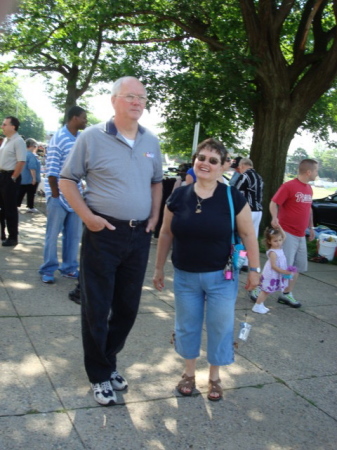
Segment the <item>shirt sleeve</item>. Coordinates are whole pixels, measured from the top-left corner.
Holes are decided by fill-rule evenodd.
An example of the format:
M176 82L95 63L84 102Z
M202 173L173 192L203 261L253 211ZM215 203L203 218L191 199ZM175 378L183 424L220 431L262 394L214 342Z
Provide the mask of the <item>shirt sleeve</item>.
M277 192L276 192L272 198L272 201L276 203L276 204L280 206L281 205L287 200L288 196L288 190L286 185L284 184L282 185L281 185Z
M234 207L235 215L238 215L244 207L246 205L247 201L246 199L239 190L235 187L231 187L231 192L232 194Z
M166 204L168 208L171 212L174 212L176 209L177 203L180 196L179 194L181 189L181 186L173 191L166 201Z
M87 168L86 162L87 143L85 134L81 133L77 139L74 145L70 151L66 159L61 171L60 176L61 179L68 179L74 181L78 183L86 176Z
M247 186L247 176L246 178L245 174L241 174L237 180L236 181L234 185L239 191L245 191L245 190Z
M17 139L15 143L15 148L16 158L18 162L26 161L27 157L27 150L25 142L20 138L21 139Z
M47 153L47 159L46 164L47 168L46 175L48 177L50 176L59 177L61 168L61 151L59 147L55 146L52 146L48 148Z
M157 142L155 155L154 162L154 173L152 178L151 183L154 184L162 182L163 177L162 162L162 158L160 149L159 144L159 142Z
M26 166L29 170L34 169L35 169L34 162L34 161L31 157L32 154L29 152L27 152L26 165Z

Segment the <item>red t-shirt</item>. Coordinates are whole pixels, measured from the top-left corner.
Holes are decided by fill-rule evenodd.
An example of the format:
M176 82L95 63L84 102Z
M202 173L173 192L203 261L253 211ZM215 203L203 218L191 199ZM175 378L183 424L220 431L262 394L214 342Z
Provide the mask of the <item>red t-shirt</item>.
M305 235L305 230L309 225L309 221L311 209L313 191L310 185L302 182L296 178L283 184L278 190L272 199L279 207L278 214L278 219L281 226L285 231L293 235L301 237Z

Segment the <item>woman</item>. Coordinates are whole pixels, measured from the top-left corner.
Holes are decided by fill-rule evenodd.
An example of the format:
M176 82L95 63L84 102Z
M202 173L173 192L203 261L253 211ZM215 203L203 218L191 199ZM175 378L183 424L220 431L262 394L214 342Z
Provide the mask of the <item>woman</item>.
M175 190L169 198L165 208L163 224L159 235L155 271L153 279L155 288L161 291L164 286L164 266L173 241L172 261L174 266L174 287L176 312L175 329L175 342L176 350L185 360L185 371L176 389L183 395L188 396L192 394L195 387L195 379L196 359L200 353L201 338L205 304L206 308L207 344L207 357L209 364L209 383L208 396L209 400L216 401L223 397L219 373L220 366L231 364L234 360L233 342L235 305L238 289L238 271L234 271L232 280L226 280L223 273L231 251L231 228L230 211L227 195L227 186L216 181L223 172L228 154L223 145L215 139L207 139L198 145L194 167L196 183L181 187ZM245 289L251 290L259 284L259 252L251 217L251 211L245 199L235 188L231 188L236 218L237 230L248 252L251 269Z
M27 151L27 156L26 163L21 174L21 183L17 201L17 206L20 207L23 199L26 194L27 196L27 213L34 213L39 212L34 206L34 200L37 188L41 180L40 171L40 163L36 154L38 147L37 141L32 138L28 138L26 141Z

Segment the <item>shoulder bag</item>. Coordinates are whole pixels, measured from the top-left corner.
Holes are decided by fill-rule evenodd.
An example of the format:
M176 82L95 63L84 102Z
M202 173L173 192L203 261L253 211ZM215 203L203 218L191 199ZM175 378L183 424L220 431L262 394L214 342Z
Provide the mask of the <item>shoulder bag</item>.
M235 231L234 221L235 215L231 190L231 186L227 186L227 194L229 203L231 218L231 257L233 266L235 270L240 270L245 262L245 258L247 254L245 247L242 243L241 239Z

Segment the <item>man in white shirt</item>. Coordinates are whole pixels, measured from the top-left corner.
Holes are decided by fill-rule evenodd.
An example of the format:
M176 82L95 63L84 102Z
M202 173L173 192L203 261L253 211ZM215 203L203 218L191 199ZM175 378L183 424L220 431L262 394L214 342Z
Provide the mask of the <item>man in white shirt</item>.
M18 191L20 187L21 173L25 163L27 151L25 142L18 133L20 122L16 117L8 116L3 120L2 127L3 133L6 137L1 146L0 151L0 206L4 220L7 226L9 237L2 242L2 246L15 246L18 242L18 220L17 199Z

